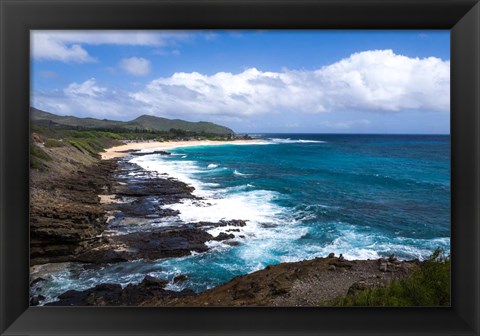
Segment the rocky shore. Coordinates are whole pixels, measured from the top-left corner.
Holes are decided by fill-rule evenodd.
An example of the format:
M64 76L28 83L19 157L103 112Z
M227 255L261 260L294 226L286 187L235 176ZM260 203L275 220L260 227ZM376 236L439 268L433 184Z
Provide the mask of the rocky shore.
M405 277L413 270L419 267L418 261L411 261L407 262L397 261L387 262L390 270L382 271L383 260L367 260L341 261L335 257L329 257L297 262L274 265L253 273L237 277L225 284L197 294L188 289L178 292L166 290L167 281L148 276L140 283L136 285L131 284L122 289L121 285L113 284L103 284L84 291L69 291L59 296L59 301L47 304L53 306L90 306L94 305L109 306L231 306L316 306L344 295L353 295L361 291L373 288L383 287L393 280ZM183 281L184 277L179 276L177 281Z
M208 241L223 241L228 244L235 245L240 243L231 232L231 227L241 227L247 225L243 220L185 223L178 220L178 212L164 207L186 199L197 199L191 186L167 176L146 171L122 158L103 160L93 158L86 153L75 153L76 157L65 151L64 155L48 153L59 160L49 173L34 172L31 177L31 265L65 262L99 265L138 260L156 260L162 258L180 257L208 251ZM260 271L237 277L225 284L197 294L189 289L178 291L166 290L167 281L146 275L142 282L123 287L118 284L105 283L83 291L70 290L58 296L57 301L45 305L146 306L315 306L324 301L370 288L385 286L391 281L405 276L418 266L418 262L403 262L395 260L365 260L347 261L341 256L332 256L270 266ZM31 305L45 304L41 291L45 279L31 279ZM221 230L217 236L212 236L208 230L229 226L229 230ZM188 279L185 274L172 279L177 284ZM144 154L129 151L128 155ZM164 150L156 154L169 155ZM165 218L172 218L171 222L165 222ZM53 150L66 151L62 148Z
M175 211L162 208L167 204L173 204L185 199L197 199L192 193L194 188L180 181L144 170L122 158L105 160L91 159L86 152L81 154L82 162L76 158L78 165L71 165L62 159L47 173L33 172L31 176L31 204L30 209L31 255L30 262L31 266L51 263L72 262L102 265L103 264L145 259L152 260L190 255L193 252L202 253L209 249L205 242L231 240L234 236L224 231L215 237L206 231L216 227L239 227L247 225L244 221L238 220L229 221L185 223L178 220L172 221L171 225L163 225L162 220L179 214ZM42 284L41 279L31 279L38 291ZM41 303L42 297L35 294L32 298L32 303ZM65 148L50 149L50 155L55 158L55 151L65 151ZM168 155L168 152L160 151L156 154ZM129 155L144 155L135 151Z

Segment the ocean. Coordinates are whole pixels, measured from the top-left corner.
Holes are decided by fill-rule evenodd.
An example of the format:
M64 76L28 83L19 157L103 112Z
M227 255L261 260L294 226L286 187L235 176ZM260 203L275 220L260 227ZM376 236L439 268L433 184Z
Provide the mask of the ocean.
M69 289L83 290L101 283L119 283L124 285L141 281L146 274L170 280L179 274L187 275L188 280L178 285L172 281L165 289L176 290L190 288L198 292L226 282L236 276L262 269L268 265L327 256L331 252L342 254L348 259L373 259L394 254L400 259L425 259L437 248L450 250L450 135L344 135L322 134L257 134L263 140L256 144L210 145L177 148L170 151L172 155L148 155L136 157L130 160L145 169L167 174L195 187L195 195L203 198L164 206L181 212L179 217L183 222L213 221L236 219L246 220L247 225L243 227L232 227L238 245L233 246L217 241L209 241L210 251L185 257L147 261L143 260L86 268L78 264L68 264L37 266L34 275L51 274L44 294L50 299ZM230 228L221 227L208 231L214 236ZM172 218L165 218L166 223L172 223Z

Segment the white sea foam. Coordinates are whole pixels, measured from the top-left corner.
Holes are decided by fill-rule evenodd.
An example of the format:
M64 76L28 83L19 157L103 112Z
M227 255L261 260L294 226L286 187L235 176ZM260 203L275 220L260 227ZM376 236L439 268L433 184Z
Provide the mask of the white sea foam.
M400 259L410 259L417 258L422 260L430 256L433 250L439 247L449 251L450 245L450 238L445 238L424 239L400 237L388 237L378 233L362 230L350 224L340 223L332 223L332 229L328 231L334 238L330 243L323 245L314 245L304 248L303 253L308 253L313 257L323 257L333 252L337 255L341 253L348 259L374 259L394 253ZM281 261L294 261L285 259Z
M205 186L198 180L191 177L193 173L203 172L197 165L196 162L187 160L178 161L172 160L165 160L157 156L143 156L135 158L129 161L136 164L144 169L157 172L161 174L166 174L171 177L188 184L194 187L198 196L202 196L201 191Z
M242 173L237 170L234 170L233 174L237 176L248 176L249 174Z
M216 164L209 164L207 167L207 168L212 169L216 168L219 166Z
M287 138L270 138L269 140L273 142L274 143L284 144L303 143L325 143L325 141L315 140L294 139Z
M264 190L249 190L254 186L250 184L242 186L221 189L217 188L213 189L211 187L218 187L218 184L202 182L195 178L195 174L208 171L205 167L201 169L195 161L177 161L162 157L153 157L138 157L130 160L145 169L167 174L169 176L189 184L195 188L193 194L202 198L201 200L185 199L178 203L163 206L167 208L179 211L178 218L184 222L197 222L201 221L212 222L217 222L221 220L245 220L248 224L244 227L221 227L212 229L207 232L215 236L230 229L240 229L240 232L231 232L237 236L243 235L252 238L257 236L275 238L276 233L270 229L264 228L279 224L280 218L285 217L286 209L278 205L273 201L281 195L275 192ZM247 176L235 170L234 174L240 176Z

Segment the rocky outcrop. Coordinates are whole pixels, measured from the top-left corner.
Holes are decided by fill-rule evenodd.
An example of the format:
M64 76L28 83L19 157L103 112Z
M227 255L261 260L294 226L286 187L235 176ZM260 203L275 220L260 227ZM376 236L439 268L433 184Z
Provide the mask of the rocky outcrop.
M59 301L47 305L120 305L151 306L317 306L321 303L334 299L339 296L352 295L365 290L384 286L393 280L407 276L411 271L419 266L417 261L402 262L402 269L409 269L405 272L400 271L387 274L378 270L378 262L374 260L359 260L349 261L350 267L343 267L332 269L332 259L338 263L342 263L336 257L331 258L319 258L297 262L268 266L264 269L253 273L237 277L225 284L197 294L187 289L180 292L174 292L165 290L166 281L147 276L139 285L129 285L123 289L118 285L110 284L100 285L82 292L69 291L59 296ZM186 275L180 275L173 278L173 283L178 284L187 280Z
M194 292L190 290L184 290L180 292L165 290L166 281L148 276L139 284L135 285L131 284L122 289L121 285L115 284L101 284L85 291L79 291L71 290L64 293L58 297L59 301L45 304L48 306L138 306L143 302L148 301L154 298L160 302L170 302L176 299L189 297L194 295Z
M198 199L192 194L194 188L182 182L164 175L147 171L136 165L121 159L100 161L87 165L80 165L78 169L64 174L50 175L48 179L37 174L32 177L31 220L31 265L70 261L99 264L142 259L154 259L185 256L195 252L204 252L208 250L206 242L210 240L228 241L229 245L235 243L233 234L223 232L215 238L205 231L213 228L227 226L241 227L246 225L245 221L239 220L208 222L185 223L176 221L170 226L154 225L166 217L176 217L180 212L163 207L187 199Z
M97 236L102 233L105 228L105 210L100 203L98 195L103 190L111 188L110 173L117 165L112 161L102 161L90 166L85 167L67 175L59 175L48 180L38 181L32 178L31 185L30 222L30 233L31 261L32 265L49 262L59 262L73 260L73 256L91 248L98 243Z
M199 252L204 252L209 249L204 243L214 238L203 230L192 228L181 228L175 229L141 232L137 232L106 238L105 244L81 254L76 257L76 261L91 263L108 263L142 259L154 260L162 258L178 257L190 255L192 251Z

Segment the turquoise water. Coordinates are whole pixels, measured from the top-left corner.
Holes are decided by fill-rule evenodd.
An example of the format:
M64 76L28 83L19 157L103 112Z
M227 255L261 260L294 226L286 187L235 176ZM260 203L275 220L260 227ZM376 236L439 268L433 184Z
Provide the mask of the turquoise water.
M49 284L47 297L68 289L84 289L103 282L126 283L141 281L146 274L169 279L179 274L188 275L188 281L180 285L171 283L167 288L178 291L186 287L200 291L228 281L235 276L261 269L270 264L322 257L332 252L354 259L376 258L394 253L401 259L426 258L436 247L450 249L450 137L446 135L359 135L265 134L260 144L185 147L172 150L173 156L150 155L138 157L132 160L144 168L168 174L194 186L196 195L203 197L202 201L188 201L167 206L180 211L179 219L186 221L242 219L247 221L247 226L234 233L240 245L232 246L219 242L210 242L210 252L183 257L153 261L138 261L85 269L79 265L67 265L55 272L56 279ZM210 231L214 235L229 228L220 228Z

